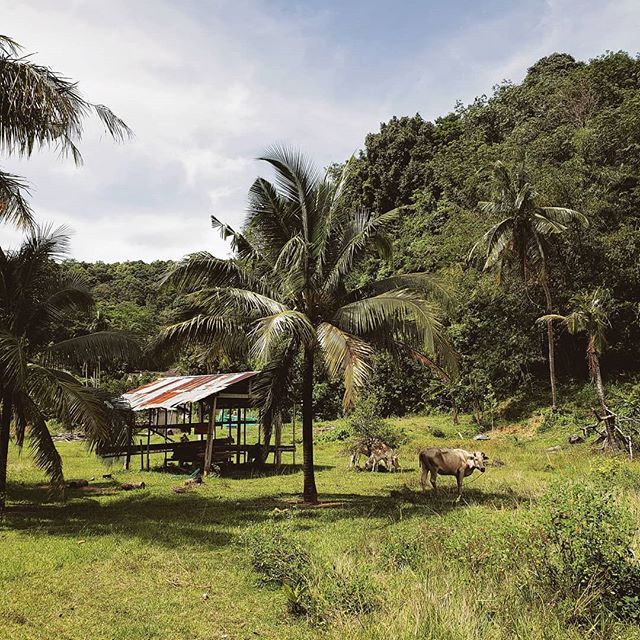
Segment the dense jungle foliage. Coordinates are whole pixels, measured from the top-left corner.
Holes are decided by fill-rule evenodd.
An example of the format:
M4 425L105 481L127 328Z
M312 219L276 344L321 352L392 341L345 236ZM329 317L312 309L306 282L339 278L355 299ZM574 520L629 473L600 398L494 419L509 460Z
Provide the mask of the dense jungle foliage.
M517 269L507 270L499 283L495 273L483 272L481 263L468 262L469 249L497 219L479 211L478 202L491 197L492 179L486 168L499 159L508 167L523 167L544 204L573 208L587 216L589 227L573 226L555 240L547 268L556 312L564 313L573 295L599 287L607 288L613 299L602 366L605 377L634 375L640 361L640 264L637 259L640 245L640 60L623 53L609 53L589 62L579 62L567 54L554 54L535 63L520 84L505 82L467 106L460 104L450 113L429 123L419 115L393 118L365 139L364 148L351 162L353 177L348 194L351 204L381 211L401 207L392 262L371 255L359 277L363 282L371 278L425 270L438 273L456 290L456 303L448 319L450 339L461 356L461 381L445 385L417 363L407 362L400 372L384 355L377 359L372 385L385 414L401 414L440 405L488 411L499 399L515 395L548 392L545 327L536 320L545 313L544 294L536 282L524 285ZM97 300L96 316L81 321L75 331L103 328L125 329L148 340L178 312L178 303L168 290L158 290L158 281L169 262L111 264L68 262L62 267L87 278ZM560 384L587 379L585 340L558 329L556 355ZM340 386L328 381L316 386L317 413L328 419L340 410ZM200 370L219 367L221 363L202 363L187 358L177 365Z

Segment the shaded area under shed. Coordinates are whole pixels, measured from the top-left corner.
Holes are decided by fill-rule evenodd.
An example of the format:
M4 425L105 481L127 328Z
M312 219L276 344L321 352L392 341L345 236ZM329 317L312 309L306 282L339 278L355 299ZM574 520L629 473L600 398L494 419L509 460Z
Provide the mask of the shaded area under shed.
M165 467L172 460L180 466L191 464L199 466L206 475L213 465L247 464L259 459L262 447L260 416L253 393L253 384L260 371L190 376L167 376L139 387L121 396L135 414L127 436L127 444L123 447L109 447L100 452L103 457L124 457L124 467L128 469L133 459L139 456L142 469L149 469L151 454L163 454ZM295 420L292 424L292 444L283 444L281 422L274 423L274 444L269 446L267 455L273 453L275 464L280 464L282 452L291 452L295 463Z

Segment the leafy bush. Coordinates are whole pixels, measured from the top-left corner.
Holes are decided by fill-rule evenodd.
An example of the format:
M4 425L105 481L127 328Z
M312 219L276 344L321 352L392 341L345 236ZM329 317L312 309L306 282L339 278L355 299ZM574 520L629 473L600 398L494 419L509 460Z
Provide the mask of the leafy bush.
M354 438L353 446L357 448L360 444L370 442L377 439L382 441L392 448L396 448L407 441L407 436L403 431L392 427L382 418L378 412L378 402L375 395L369 395L359 401L355 409L348 419L348 424Z
M371 578L372 572L371 566L357 559L348 557L343 557L317 574L317 579L311 589L315 610L316 620L328 620L334 617L366 614L375 610L380 602L378 592Z
M310 557L307 551L295 535L290 532L284 522L272 522L251 529L242 537L242 544L248 549L254 570L261 574L261 583L265 585L278 586L288 585L293 588L305 586L308 581L310 562Z
M637 528L631 514L617 502L611 491L601 482L565 482L554 484L545 498L543 523L546 536L543 555L539 563L539 573L551 586L568 600L581 603L581 611L575 611L575 618L589 620L602 616L612 615L624 619L630 618L640 620L640 564L633 557L632 542Z

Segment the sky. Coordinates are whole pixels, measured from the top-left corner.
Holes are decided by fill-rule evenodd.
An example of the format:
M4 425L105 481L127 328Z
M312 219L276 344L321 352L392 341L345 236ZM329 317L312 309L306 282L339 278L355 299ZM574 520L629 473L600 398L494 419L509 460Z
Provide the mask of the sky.
M249 188L256 176L270 174L255 158L273 143L287 143L306 153L321 167L346 159L363 146L365 136L391 117L416 114L431 120L450 111L458 99L466 103L506 79L518 82L538 58L560 50L584 61L610 50L637 53L640 46L640 2L636 0L392 0L173 0L47 0L0 0L1 32L17 40L34 59L75 80L86 99L107 105L132 127L136 137L123 144L114 143L95 123L87 125L80 147L85 161L81 168L49 151L39 151L27 159L0 157L2 168L26 177L31 185L31 202L39 221L72 228L71 254L75 259L93 261L176 259L203 249L222 256L229 250L210 225L211 213L234 227L241 227ZM0 228L0 247L16 246L21 234L4 224Z

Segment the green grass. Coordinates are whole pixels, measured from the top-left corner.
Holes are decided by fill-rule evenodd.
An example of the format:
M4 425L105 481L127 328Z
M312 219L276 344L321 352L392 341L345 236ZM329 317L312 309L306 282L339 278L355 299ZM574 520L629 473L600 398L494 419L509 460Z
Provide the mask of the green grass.
M296 505L303 478L298 470L254 476L246 472L229 477L211 478L195 491L178 495L171 490L185 478L165 473L108 469L78 443L60 443L67 479L96 479L89 490L73 490L65 503L49 500L43 476L32 466L26 451L19 458L13 450L10 466L10 512L0 529L0 638L75 640L294 638L386 639L391 638L640 638L638 628L607 622L589 629L566 626L571 615L536 587L514 563L535 516L538 500L551 480L559 476L583 477L606 462L586 446L564 445L571 426L536 432L536 418L493 435L488 442L472 443L467 439L476 431L467 417L455 428L447 416L408 417L394 421L410 435L410 442L401 449L402 474L348 472L341 442L330 442L325 435L317 445L317 482L325 507L304 510ZM311 553L320 582L317 587L325 615L313 621L288 614L284 591L262 586L252 568L246 533L279 519ZM420 447L432 444L480 449L506 463L466 479L461 505L453 506L455 479L442 478L440 496L420 493L416 453ZM627 462L619 481L629 507L640 513L640 466ZM350 612L351 587L362 578L371 589L372 613ZM147 486L143 491L122 492L117 485L144 480ZM547 446L563 443L561 452L548 453ZM444 430L446 439L430 435L433 428ZM101 479L110 470L114 481Z

